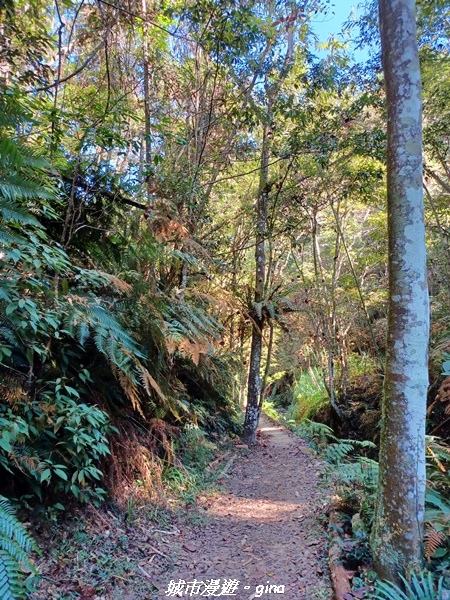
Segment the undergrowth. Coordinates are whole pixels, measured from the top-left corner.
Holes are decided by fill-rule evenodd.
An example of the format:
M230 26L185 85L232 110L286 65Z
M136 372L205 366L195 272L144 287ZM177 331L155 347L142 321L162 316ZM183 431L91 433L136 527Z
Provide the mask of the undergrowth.
M339 531L342 547L342 558L348 569L361 571L354 584L359 584L365 589L375 575L370 569L372 562L370 543L378 481L378 462L368 457L375 446L373 442L337 438L329 426L301 416L300 422L291 418L292 411L283 414L268 402L263 405L264 412L274 419L284 424L305 441L326 462L323 474L325 480L333 485L341 514ZM427 435L426 444L427 466L427 486L424 528L424 556L427 567L431 572L426 575L422 574L412 579L410 586L403 591L398 587L382 582L377 583L374 598L381 600L441 600L440 589L447 590L450 586L450 488L449 483L450 461L450 448L438 438ZM368 569L368 580L363 573Z
M443 600L448 597L447 592L444 588L444 580L442 576L436 581L429 571L427 574L421 573L420 574L412 573L409 581L402 577L402 583L401 587L393 583L382 581L375 581L375 590L371 597L374 600Z
M0 495L0 599L5 600L16 600L25 599L36 582L37 572L30 558L30 554L32 550L39 552L36 544L26 529L17 518L9 500ZM25 573L30 573L27 578Z
M181 434L175 445L175 453L180 456L181 460L170 466L163 472L163 483L168 493L172 495L172 498L187 505L194 505L198 495L212 484L216 475L210 473L207 469L219 447L209 439L204 431L197 427L192 426L185 429Z
M322 375L318 369L310 369L306 371L301 371L294 381L293 392L294 401L288 409L286 416L287 419L291 419L299 423L305 419L310 419L313 415L317 415L329 402L328 396Z

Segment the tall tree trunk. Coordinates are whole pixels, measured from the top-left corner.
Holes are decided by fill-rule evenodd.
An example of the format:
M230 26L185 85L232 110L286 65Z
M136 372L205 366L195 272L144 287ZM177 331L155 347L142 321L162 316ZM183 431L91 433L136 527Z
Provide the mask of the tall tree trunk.
M273 82L265 81L265 91L268 99L267 112L262 118L263 132L260 174L257 208L257 226L255 256L256 271L255 284L255 305L261 303L265 297L266 285L266 257L265 248L268 226L269 178L269 168L270 138L273 114L274 102L282 84L288 75L293 63L294 53L294 36L297 13L293 13L291 22L287 30L286 45L286 52L283 65L279 73L278 81ZM256 444L256 433L261 409L260 400L260 392L261 386L260 377L263 331L265 322L264 310L255 311L252 332L252 338L249 369L247 403L243 436L244 440L250 444ZM256 70L251 85L251 90L257 79ZM272 43L268 43L263 54L268 52Z
M269 160L269 124L265 122L263 128L263 134L260 177L257 207L257 228L255 254L256 271L255 276L255 293L254 298L255 304L261 303L264 297L266 271L265 240L267 229L268 195L269 197L268 182ZM250 444L256 444L256 434L260 413L260 373L264 319L264 315L259 316L256 311L253 317L252 337L249 367L247 403L244 426L243 439Z
M262 407L268 386L267 384L272 362L272 358L274 338L274 326L272 318L268 318L269 338L267 344L267 354L264 372L260 393L260 400L259 404L260 408Z
M422 560L422 528L424 509L425 479L425 425L428 372L429 301L427 288L425 234L423 208L421 111L421 85L416 33L414 0L379 0L381 37L388 111L388 183L389 275L389 305L388 350L384 394L380 457L380 470L376 511L372 541L376 570L381 577L392 580L419 568Z
M151 135L150 112L150 83L149 60L148 24L147 20L148 12L147 0L142 0L143 28L143 66L144 104L145 136L145 167L144 169L146 185L147 201L148 205L152 205L152 192L153 184L149 172L151 161Z

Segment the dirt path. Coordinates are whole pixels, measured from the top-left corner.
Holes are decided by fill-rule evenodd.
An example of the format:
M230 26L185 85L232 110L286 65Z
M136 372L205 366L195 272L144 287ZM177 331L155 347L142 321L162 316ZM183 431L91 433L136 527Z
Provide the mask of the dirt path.
M174 562L154 578L159 590L154 599L175 598L217 597L247 600L260 597L265 599L278 597L287 600L329 600L333 599L325 557L325 537L320 520L327 498L327 490L318 487L320 464L300 439L263 416L260 423L260 445L249 451L243 450L228 471L226 492L205 503L204 508L208 517L205 524L193 526L185 530L170 543L170 554Z

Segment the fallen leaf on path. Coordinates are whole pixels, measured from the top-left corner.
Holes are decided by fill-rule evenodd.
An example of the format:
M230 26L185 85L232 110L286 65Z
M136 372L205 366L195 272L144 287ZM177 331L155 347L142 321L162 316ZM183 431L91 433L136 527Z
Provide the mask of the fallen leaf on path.
M197 547L193 544L189 542L185 542L182 547L187 550L191 552L195 552L197 551Z
M81 590L81 595L80 600L88 600L94 598L96 595L96 591L94 587L88 585L86 586L80 586Z

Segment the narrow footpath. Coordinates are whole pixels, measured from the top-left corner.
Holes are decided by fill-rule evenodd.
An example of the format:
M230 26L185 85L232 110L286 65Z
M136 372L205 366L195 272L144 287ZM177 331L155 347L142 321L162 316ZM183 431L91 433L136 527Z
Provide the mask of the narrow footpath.
M158 573L156 579L158 590L154 598L158 600L171 597L185 598L208 597L234 598L238 600L251 600L255 598L293 600L333 600L326 557L326 541L322 519L328 499L327 491L319 481L321 464L301 440L283 427L277 425L264 416L260 420L259 445L251 450L239 449L239 455L228 470L225 480L226 491L212 499L204 499L205 523L194 526L179 539L174 539L170 548L171 563Z

